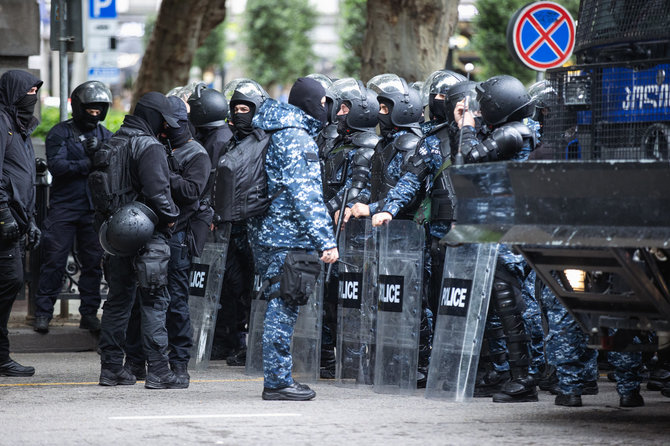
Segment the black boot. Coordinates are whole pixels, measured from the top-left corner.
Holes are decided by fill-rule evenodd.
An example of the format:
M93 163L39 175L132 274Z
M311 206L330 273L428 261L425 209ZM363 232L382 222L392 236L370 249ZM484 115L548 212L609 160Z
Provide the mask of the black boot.
M335 379L335 365L336 361L334 347L333 345L322 345L321 353L320 366L320 379Z
M34 367L28 366L24 366L15 361L11 359L9 359L0 365L0 376L19 377L27 377L32 376L36 373Z
M125 370L126 369L132 374L139 380L144 380L147 375L146 370L146 366L145 362L137 362L126 359L124 366Z
M640 393L638 389L628 393L620 396L620 402L619 407L639 407L644 406L644 400Z
M190 376L187 370L188 363L184 362L174 362L170 364L171 371L172 370L178 377L182 378L186 378L187 382L190 380Z
M145 388L150 389L184 389L189 387L189 380L186 378L177 376L173 371L169 369L166 363L159 362L161 363L149 363L147 375L145 382Z
M502 390L503 385L511 380L511 377L509 371L498 372L494 370L487 373L479 380L475 383L474 394L474 398L485 397L490 397Z
M101 372L99 380L99 385L104 386L129 385L134 385L136 382L136 377L125 368L119 365L107 365L103 364L101 368Z
M37 333L47 334L49 331L49 324L50 320L48 317L38 316L36 316L33 324L34 326L34 331L39 332Z
M582 400L580 395L570 395L559 393L555 399L555 405L569 407L582 407Z
M314 398L316 394L313 390L306 385L301 384L295 381L292 385L281 388L275 389L264 388L262 395L262 400L279 400L302 401L310 400Z
M93 314L89 315L83 315L81 316L79 328L82 329L86 329L94 333L96 333L100 331L101 324L99 320L96 315Z
M529 402L538 402L538 396L534 381L530 376L515 378L513 380L503 384L501 391L493 395L493 402L504 403Z
M245 366L246 362L246 348L244 347L239 350L226 358L226 364L229 366Z

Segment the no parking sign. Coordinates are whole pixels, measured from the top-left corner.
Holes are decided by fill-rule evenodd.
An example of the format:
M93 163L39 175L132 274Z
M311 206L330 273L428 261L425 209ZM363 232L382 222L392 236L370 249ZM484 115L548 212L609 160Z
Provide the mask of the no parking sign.
M510 52L522 63L533 70L542 71L563 65L571 56L575 42L575 23L567 10L561 5L548 1L541 1L527 5L516 12L511 18L507 28L507 41Z

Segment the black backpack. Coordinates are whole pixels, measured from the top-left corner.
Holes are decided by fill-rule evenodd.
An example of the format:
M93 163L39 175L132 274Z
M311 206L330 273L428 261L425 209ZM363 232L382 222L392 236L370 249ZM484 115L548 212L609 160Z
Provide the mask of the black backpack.
M93 163L93 170L88 177L88 184L96 216L95 221L96 226L100 224L116 210L124 204L134 200L137 196L133 189L130 168L131 141L126 137L112 136L112 138L106 141L100 149L95 152Z
M261 215L266 212L273 200L283 192L283 188L272 196L268 196L267 185L267 176L265 168L265 159L272 134L259 129L254 129L254 131L234 148L220 157L217 168L215 187L215 210L224 222L241 222L250 217Z

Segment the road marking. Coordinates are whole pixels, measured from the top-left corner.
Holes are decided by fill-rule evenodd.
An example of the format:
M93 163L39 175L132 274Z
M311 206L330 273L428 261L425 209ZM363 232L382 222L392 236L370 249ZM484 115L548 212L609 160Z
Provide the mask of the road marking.
M0 384L0 387L28 387L33 386L37 387L42 386L77 386L98 385L98 382L54 382L52 383L4 383ZM213 383L236 382L262 382L264 378L241 379L228 379L196 380L191 380L190 383ZM138 384L145 382L143 381L137 381Z
M159 420L182 419L196 419L203 418L201 419L218 418L251 418L274 417L299 417L303 415L296 413L266 413L264 414L252 413L246 414L213 414L191 415L168 415L146 416L124 416L108 417L109 420Z

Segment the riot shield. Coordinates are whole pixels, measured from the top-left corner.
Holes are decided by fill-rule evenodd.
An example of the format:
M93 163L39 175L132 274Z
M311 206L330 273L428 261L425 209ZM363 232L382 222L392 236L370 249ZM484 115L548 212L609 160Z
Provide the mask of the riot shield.
M378 230L379 245L378 272L376 285L378 301L374 379L373 390L378 393L413 394L416 388L422 293L424 236L424 228L409 220L393 220L388 224L383 226Z
M455 401L463 401L472 397L482 341L494 275L498 248L498 244L467 244L454 247L448 247L446 251L442 285L426 389L426 398L443 398Z
M225 270L228 243L206 243L200 257L193 258L191 266L189 281L189 307L191 323L193 330L193 344L189 368L197 370L202 370L207 368L209 361L219 305L220 294Z
M314 382L318 381L320 374L321 341L323 310L323 286L324 276L322 267L322 272L313 292L308 301L305 305L299 307L299 312L292 339L291 351L293 362L292 375L298 382Z
M375 289L377 264L376 230L373 231L370 219L352 219L346 224L340 238L340 273L337 321L336 362L336 381L338 385L372 384L374 371L374 357L376 337L376 322L377 306Z
M245 374L252 376L263 376L263 340L264 322L267 305L267 301L258 295L258 291L261 287L260 278L257 274L254 278L254 286L250 310L245 368Z

